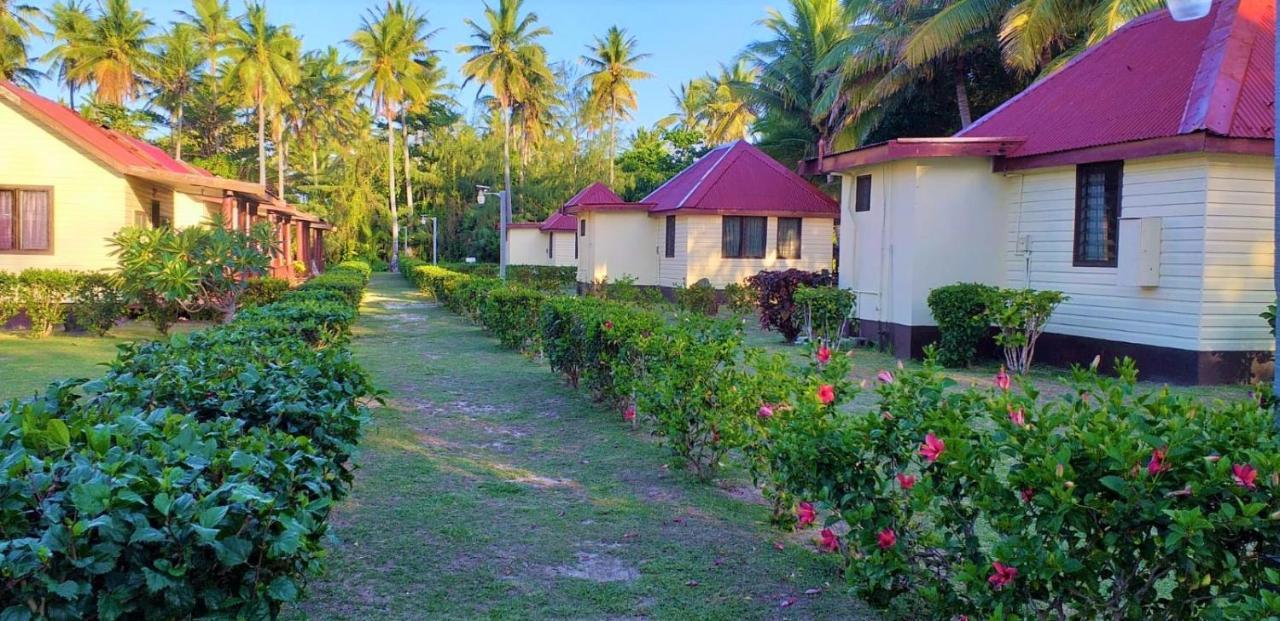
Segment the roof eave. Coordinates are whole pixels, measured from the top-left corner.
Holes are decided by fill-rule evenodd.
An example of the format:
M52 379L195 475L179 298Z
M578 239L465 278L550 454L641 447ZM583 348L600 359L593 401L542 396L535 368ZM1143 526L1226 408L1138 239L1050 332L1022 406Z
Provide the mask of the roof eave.
M902 138L802 161L797 172L803 175L813 175L835 173L858 167L906 159L950 157L1000 157L1012 152L1026 140L1020 137L992 137L952 138Z

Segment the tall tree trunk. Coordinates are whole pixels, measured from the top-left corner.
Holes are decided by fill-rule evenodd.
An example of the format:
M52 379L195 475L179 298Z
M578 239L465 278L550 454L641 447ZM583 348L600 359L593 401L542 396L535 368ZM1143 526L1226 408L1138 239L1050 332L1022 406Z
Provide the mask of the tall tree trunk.
M504 106L504 184L505 200L500 202L500 241L500 277L505 280L508 258L506 234L507 234L506 225L504 206L508 206L512 203L510 150L511 134L511 122L512 112L510 104Z
M287 146L282 123L278 123L274 131L273 141L275 145L277 165L277 189L280 197L283 199L285 195L285 175L287 159Z
M175 144L175 159L179 160L183 160L183 148L184 113L181 101L179 101L176 116L176 130L174 138Z
M313 185L317 184L318 174L318 160L317 147L312 143L311 150L311 181Z
M609 173L609 181L611 188L614 184L615 176L616 144L616 124L617 118L616 107L616 103L611 102L610 109L610 150Z
M957 103L962 129L967 127L972 124L972 117L966 83L966 72L963 59L958 59L955 64L955 87Z
M392 239L389 267L391 272L397 272L399 268L399 231L396 195L394 138L395 134L394 125L394 117L390 103L384 105L384 117L387 123L388 171L388 185L391 217Z
M257 98L257 117L258 125L257 129L258 151L259 183L265 186L267 179L265 152L265 112L264 107L265 103L263 100L261 86L258 86L255 91Z
M407 121L407 105L401 110L401 116L403 135L404 173L406 189L407 226L406 231L405 250L407 255L409 239L408 231L412 230L414 211L414 204L413 189L411 175L411 163L409 143L409 133Z

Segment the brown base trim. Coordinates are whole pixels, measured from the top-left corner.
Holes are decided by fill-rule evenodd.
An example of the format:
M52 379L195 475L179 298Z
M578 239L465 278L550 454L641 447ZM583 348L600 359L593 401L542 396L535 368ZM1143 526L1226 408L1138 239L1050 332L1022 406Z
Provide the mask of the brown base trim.
M1269 380L1273 373L1274 355L1268 351L1197 351L1051 333L1044 333L1038 341L1035 362L1062 367L1090 364L1095 357L1100 357L1103 372L1112 372L1116 358L1130 357L1136 361L1142 379L1184 385L1205 385L1250 383ZM923 357L924 347L936 341L940 333L935 326L909 326L893 323L861 320L858 335L897 354L917 359ZM980 347L979 356L985 358L999 358L994 343L987 338Z

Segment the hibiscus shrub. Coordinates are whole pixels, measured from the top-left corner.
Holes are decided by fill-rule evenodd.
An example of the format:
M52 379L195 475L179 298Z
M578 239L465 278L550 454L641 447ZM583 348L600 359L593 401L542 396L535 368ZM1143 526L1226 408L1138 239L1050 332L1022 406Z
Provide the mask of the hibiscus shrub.
M991 286L979 283L958 283L932 289L926 299L933 317L939 328L938 361L948 367L967 367L976 359L979 345L987 335L991 324L987 314L989 305L997 289Z
M1119 379L1102 378L1093 370L1076 370L1070 395L1045 401L1028 385L1016 392L1006 377L998 378L994 389L954 390L930 359L922 371L881 372L877 407L846 416L782 416L769 438L774 477L794 497L831 511L829 521L845 523L849 534L823 536L829 548L847 557L846 575L862 596L884 605L908 592L928 600L939 618L1268 618L1280 612L1280 575L1266 564L1280 538L1280 447L1269 411L1255 401L1211 406L1164 391L1138 392L1132 362L1121 362Z
M566 296L556 296L549 299L542 304L538 328L545 356L552 370L563 375L566 381L574 388L578 387L582 372L586 364L586 324L582 319L585 315L584 305L599 303L595 299Z
M760 322L762 328L779 332L787 342L794 341L804 328L804 316L794 300L794 293L799 286L820 287L837 285L835 275L828 271L812 272L794 269L780 271L762 271L747 279L747 283L755 290L760 311Z
M480 306L481 323L498 338L504 347L527 352L538 352L541 348L541 340L538 325L541 315L541 307L547 296L539 291L520 286L500 286L490 290Z
M350 457L367 414L365 400L376 393L343 344L355 310L345 287L288 293L281 301L242 312L233 322L191 335L124 347L106 376L95 381L73 380L52 385L44 397L0 404L0 584L0 619L277 618L284 604L298 600L306 577L322 570L329 512L351 486ZM364 283L368 275L357 266L335 269L341 279ZM305 340L308 330L328 337Z

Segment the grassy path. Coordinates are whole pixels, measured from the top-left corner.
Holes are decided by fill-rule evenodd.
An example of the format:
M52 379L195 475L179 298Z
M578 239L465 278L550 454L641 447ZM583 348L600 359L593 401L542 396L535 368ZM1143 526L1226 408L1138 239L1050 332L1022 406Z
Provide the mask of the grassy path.
M742 483L721 487L695 483L667 464L667 454L641 432L628 430L617 414L601 411L580 394L562 386L548 368L498 348L495 340L413 292L397 275L376 275L357 324L354 351L389 395L387 407L377 410L361 450L355 495L336 510L328 573L310 585L306 601L288 614L295 619L553 619L625 621L643 619L872 619L875 615L844 591L831 558L814 554L805 534L785 538L765 525L767 510Z

